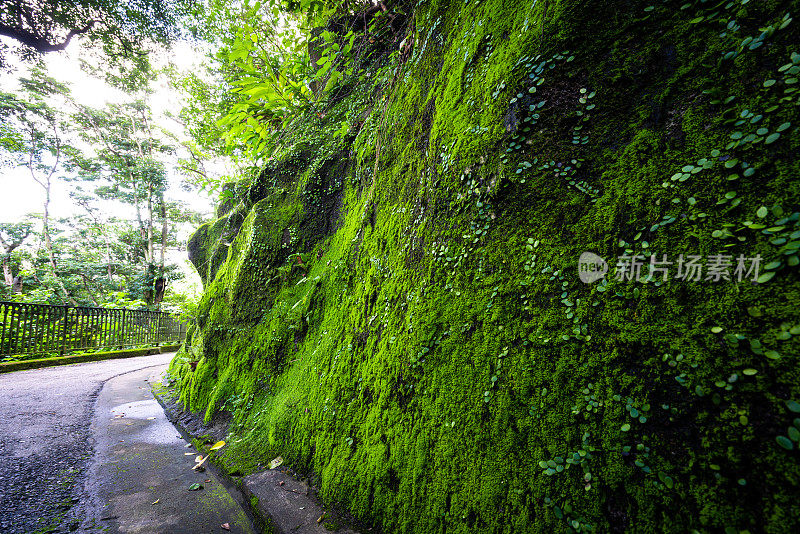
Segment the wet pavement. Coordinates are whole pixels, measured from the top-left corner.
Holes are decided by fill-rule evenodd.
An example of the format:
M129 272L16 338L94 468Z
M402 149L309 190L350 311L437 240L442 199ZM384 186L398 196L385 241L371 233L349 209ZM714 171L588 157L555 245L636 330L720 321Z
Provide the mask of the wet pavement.
M126 374L107 382L97 400L91 431L96 440L95 454L87 476L88 507L84 530L104 526L107 532L193 534L221 532L251 533L255 531L236 494L232 495L221 481L210 470L198 471L193 469L198 451L182 438L166 417L162 408L153 397L150 386L159 382L163 368L157 367Z
M176 532L227 532L221 525L227 522L231 532L250 532L249 523L240 506L213 476L191 470L195 457L184 454L191 451L166 418L150 392L150 383L156 381L174 354L164 354L0 374L0 511L0 532L11 534L45 532ZM190 492L187 488L198 478L204 489ZM201 512L206 510L216 511L206 518Z

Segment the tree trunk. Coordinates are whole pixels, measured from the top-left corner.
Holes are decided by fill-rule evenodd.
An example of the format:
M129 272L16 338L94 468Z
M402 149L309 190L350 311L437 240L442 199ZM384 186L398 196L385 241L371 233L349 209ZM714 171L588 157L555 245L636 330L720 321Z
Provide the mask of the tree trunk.
M160 308L160 304L163 300L165 294L167 283L164 273L166 252L168 242L169 232L166 207L162 193L160 196L160 216L162 220L160 251L160 256L158 268L158 277L155 284L155 292L154 303Z
M168 223L165 203L162 193L160 200L160 215L162 219L160 260L159 265L162 274L165 264L165 258L168 240Z
M2 267L5 285L12 288L14 281L14 277L11 272L10 265L8 257L4 257L2 261Z
M56 272L56 265L49 230L49 213L50 193L51 181L49 175L46 180L44 209L43 216L43 231L46 249L49 261L50 273L57 283L66 298L72 306L77 306L77 302L72 298L61 279Z
M61 151L56 122L52 126L56 137L55 154L55 162L45 177L41 178L37 178L35 171L34 160L34 152L32 151L29 156L28 168L32 177L45 191L45 198L43 216L43 233L45 241L45 245L48 256L48 264L50 273L60 288L64 295L64 299L68 300L73 306L77 306L76 301L70 295L63 282L58 276L56 272L56 267L52 244L49 232L49 208L51 192L52 177L58 167L60 161ZM31 138L35 138L35 132L31 131Z
M154 294L154 303L160 310L160 305L163 300L166 290L167 282L163 275L163 270L160 274L161 276L157 277L154 282L155 293Z
M149 264L155 264L153 233L153 220L154 216L152 196L153 194L153 188L152 184L148 184L148 188L147 207L148 211L147 228L147 252L146 259Z

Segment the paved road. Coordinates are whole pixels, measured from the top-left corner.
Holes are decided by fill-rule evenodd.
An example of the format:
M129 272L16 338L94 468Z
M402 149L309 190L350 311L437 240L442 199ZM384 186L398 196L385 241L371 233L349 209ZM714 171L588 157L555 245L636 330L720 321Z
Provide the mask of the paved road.
M93 445L89 429L94 402L104 383L112 377L143 368L168 363L173 354L165 354L15 372L0 375L0 503L0 531L10 533L29 533L39 530L46 531L61 524L68 529L80 525L73 504L79 503L83 495L82 484L91 455Z
M108 457L95 456L95 451L109 453L113 448L109 441L123 439L108 430L115 416L104 412L118 400L131 401L130 394L139 395L133 402L145 400L150 393L143 378L150 378L163 372L173 353L16 372L0 375L0 504L0 532L9 533L124 531L125 518L115 518L114 524L91 524L97 510L107 507L107 500L113 498L113 488L102 480L110 474L102 469ZM144 422L162 425L163 412L155 412L150 405ZM112 378L148 368L131 379L138 380L138 385L129 380L113 381ZM175 428L160 426L158 432L168 432L172 439L177 439ZM107 383L110 391L105 404L98 402ZM116 427L117 431L126 431L129 420ZM183 443L170 443L182 449L181 454L188 450ZM87 481L87 475L94 477Z

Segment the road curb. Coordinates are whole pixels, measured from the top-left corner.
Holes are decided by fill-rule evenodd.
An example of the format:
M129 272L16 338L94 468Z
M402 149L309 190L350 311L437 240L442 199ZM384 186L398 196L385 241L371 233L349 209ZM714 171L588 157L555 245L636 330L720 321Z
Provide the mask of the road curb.
M328 534L332 529L339 534L359 534L338 521L338 518L323 506L313 496L307 484L294 478L291 472L277 469L257 472L243 478L241 482L244 494L253 502L257 502L260 514L270 517L274 534Z
M214 463L215 458L211 457L209 463L215 475L241 492L250 506L251 513L266 524L265 532L276 534L328 534L332 531L342 534L359 534L344 522L337 513L323 506L309 489L307 484L299 481L287 470L280 469L261 471L236 479L230 476L225 470ZM158 392L154 387L153 392L156 399L161 405L171 423L186 437L197 441L200 437L182 425L180 416L174 412L172 404L165 398L172 390L167 387Z
M215 463L216 459L213 455L205 465L207 469L211 470L216 477L223 482L229 492L236 491L242 496L242 505L246 507L254 522L256 528L265 534L275 534L270 516L264 513L259 506L255 506L251 499L252 495L248 492L244 491L241 484ZM187 441L196 445L201 438L182 424L167 398L174 390L162 384L158 387L151 387L151 392L164 411L169 421ZM198 447L198 451L203 450Z
M69 356L0 363L0 373L7 373L17 371L72 364L133 357L167 353L177 351L182 345L169 345L158 347L101 352Z

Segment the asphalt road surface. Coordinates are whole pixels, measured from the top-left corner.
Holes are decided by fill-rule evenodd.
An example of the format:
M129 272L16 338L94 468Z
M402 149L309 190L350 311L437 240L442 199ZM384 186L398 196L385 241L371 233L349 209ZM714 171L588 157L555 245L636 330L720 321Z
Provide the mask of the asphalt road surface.
M223 532L221 525L226 522L232 532L251 532L240 507L212 474L192 471L193 457L184 453L193 451L168 422L150 392L150 386L165 369L173 354L164 354L0 374L0 533L88 532ZM205 484L202 490L188 493L187 485L198 481ZM202 523L206 528L190 527L186 514ZM208 519L191 506L211 510Z

